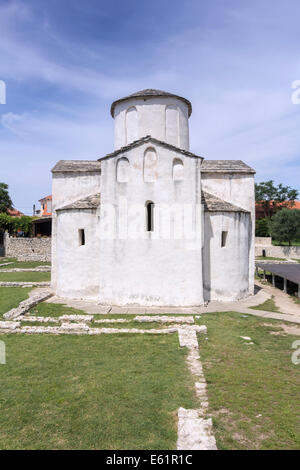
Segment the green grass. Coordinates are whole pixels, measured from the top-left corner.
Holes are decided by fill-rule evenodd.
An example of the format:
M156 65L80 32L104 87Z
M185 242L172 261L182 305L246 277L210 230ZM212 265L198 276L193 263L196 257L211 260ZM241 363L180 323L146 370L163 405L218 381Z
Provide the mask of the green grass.
M240 314L230 313L204 314L199 322L208 326L208 340L199 334L200 353L208 386L209 410L213 414L214 429L219 449L300 449L300 397L299 393L300 383L300 366L291 363L292 343L300 336L284 335L275 336L269 333L277 329L280 322L252 316L244 317ZM250 336L255 344L249 345L239 336ZM278 325L270 327L263 324Z
M4 272L5 273L0 272L0 282L45 282L45 281L49 282L51 278L51 273L49 272L8 272L10 273Z
M274 298L274 296L272 296L272 298L267 300L261 304L260 304L256 306L250 307L251 309L258 310L274 312L279 312L279 310L275 303Z
M176 449L177 431L177 411L179 407L193 408L197 406L192 380L185 362L186 351L178 347L178 335L106 335L94 337L83 336L25 335L0 335L6 344L7 364L0 366L0 403L3 411L0 415L0 449Z
M30 288L14 287L0 287L0 319L2 318L3 314L13 308L17 307L21 301L26 300L31 289Z
M87 313L82 310L76 309L69 307L66 306L62 304L48 303L43 302L39 304L33 308L27 313L30 315L42 316L47 317L51 316L54 317L58 317L64 315L87 315Z
M3 269L24 268L30 269L31 268L35 268L39 266L51 266L51 262L33 261L19 261L18 262L16 258L8 258L4 259L4 260L0 258L0 265L4 263L12 262L14 263L6 266L0 266L0 270Z
M256 256L255 260L266 260L281 261L287 261L287 259L286 258L270 257Z
M0 264L11 262L15 262L16 260L16 258L8 258L0 257Z
M60 323L52 322L51 321L47 322L37 322L39 321L34 322L30 322L25 320L21 320L21 327L26 326L30 326L47 327L53 327L53 326L57 327L61 326ZM26 317L24 316L23 318L25 319Z

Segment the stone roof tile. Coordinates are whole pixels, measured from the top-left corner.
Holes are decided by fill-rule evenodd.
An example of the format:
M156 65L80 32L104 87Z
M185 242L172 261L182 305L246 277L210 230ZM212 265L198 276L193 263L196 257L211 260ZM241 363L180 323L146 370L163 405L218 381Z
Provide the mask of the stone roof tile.
M128 100L134 98L146 98L151 96L152 97L171 97L176 98L182 101L186 104L187 104L189 112L189 116L191 115L192 111L192 106L190 101L185 98L178 95L160 90L154 89L146 89L139 91L127 96L123 98L121 98L113 102L111 106L111 114L114 118L114 114L115 106L120 103Z
M78 160L60 160L54 167L52 170L52 173L69 173L94 172L101 172L101 165L98 161Z
M73 203L69 204L57 209L57 211L67 210L90 209L95 209L99 207L100 203L100 193L97 193L73 202Z
M207 212L242 212L247 213L250 212L237 206L233 204L223 200L205 191L202 191L202 203L204 206L204 211Z
M227 172L232 173L230 172L237 173L249 173L254 174L255 170L250 167L240 160L204 160L201 167L201 173L212 172L221 172L219 173Z

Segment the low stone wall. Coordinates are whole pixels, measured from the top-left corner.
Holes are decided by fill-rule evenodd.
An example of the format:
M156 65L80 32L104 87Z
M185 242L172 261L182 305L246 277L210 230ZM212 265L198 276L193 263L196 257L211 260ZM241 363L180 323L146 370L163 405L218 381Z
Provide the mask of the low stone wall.
M264 256L268 257L287 258L293 258L300 259L300 246L282 246L262 245L256 245L255 248L255 256Z
M10 237L6 232L4 239L4 255L7 257L12 257L16 258L20 261L51 261L51 238L16 238Z
M272 238L270 237L255 237L255 245L259 245L270 246L272 245Z

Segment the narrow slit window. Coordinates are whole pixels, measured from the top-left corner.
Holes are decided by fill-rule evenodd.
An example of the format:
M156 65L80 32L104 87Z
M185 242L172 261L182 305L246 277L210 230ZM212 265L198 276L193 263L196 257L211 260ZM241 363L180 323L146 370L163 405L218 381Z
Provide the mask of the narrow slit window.
M78 233L79 235L79 246L84 246L85 244L85 230L83 229L79 229Z
M228 232L226 231L222 231L221 242L221 247L226 247Z
M154 204L153 202L150 202L146 203L146 228L147 232L153 232L154 230Z

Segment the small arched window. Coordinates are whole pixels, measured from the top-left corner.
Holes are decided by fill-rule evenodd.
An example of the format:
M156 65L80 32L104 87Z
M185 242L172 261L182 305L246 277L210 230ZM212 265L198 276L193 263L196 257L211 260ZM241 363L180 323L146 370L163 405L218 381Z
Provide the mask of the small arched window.
M146 208L146 231L149 232L153 232L154 230L154 208L155 206L153 202L152 201L148 201L145 206Z
M137 109L134 107L130 107L126 112L126 140L127 144L129 144L138 139L138 126Z
M130 165L128 159L124 157L121 157L117 162L117 171L116 169L117 182L121 183L125 183L129 181L129 177Z
M180 181L184 179L184 167L183 162L181 159L175 158L173 161L173 180L176 181Z
M152 182L156 181L157 177L157 156L156 152L154 148L149 148L145 151L144 158L144 181L147 182Z
M166 141L171 144L177 146L178 146L178 140L179 136L178 127L178 111L177 107L173 105L170 105L166 107Z

